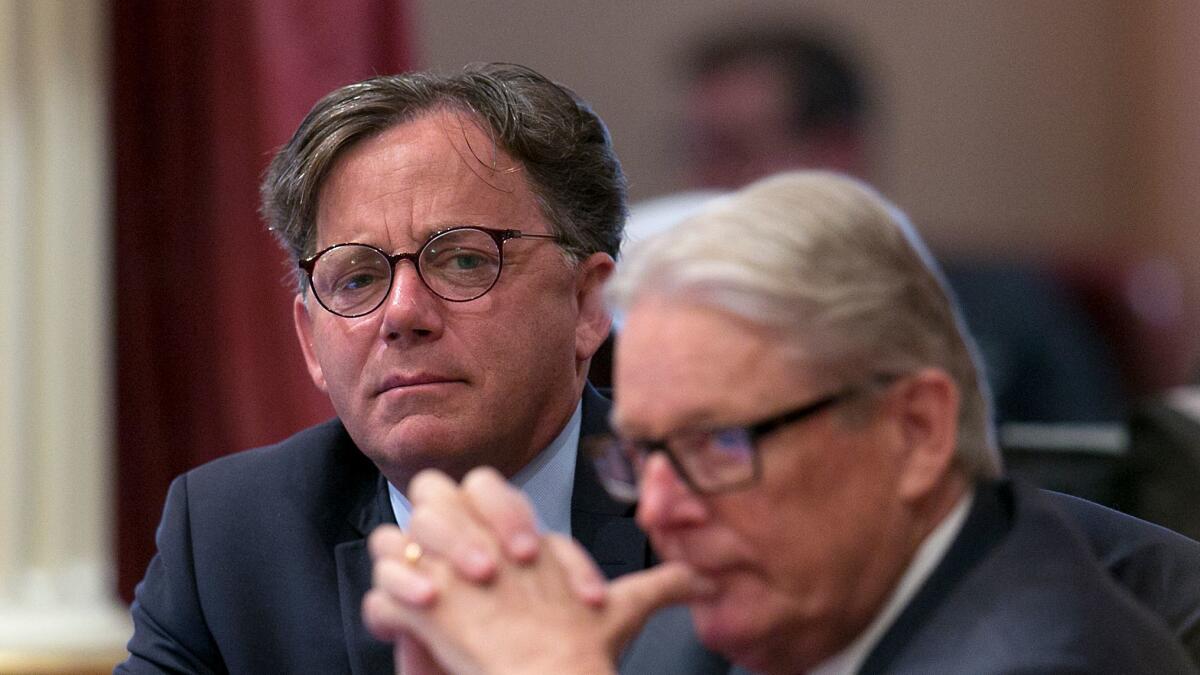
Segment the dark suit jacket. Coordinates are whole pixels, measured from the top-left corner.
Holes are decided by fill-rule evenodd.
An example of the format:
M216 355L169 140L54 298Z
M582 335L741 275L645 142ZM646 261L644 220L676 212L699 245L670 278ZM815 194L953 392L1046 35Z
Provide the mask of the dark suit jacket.
M1095 549L1059 506L1061 499L1030 487L1005 482L982 485L962 530L937 568L869 656L862 673L926 673L941 672L986 673L1180 673L1195 672L1182 648L1159 617L1137 602L1100 562ZM1085 507L1084 518L1108 516Z
M279 444L221 459L181 476L171 486L158 535L158 551L138 589L132 612L136 631L129 644L130 658L117 672L261 672L388 673L392 665L390 648L369 637L361 623L360 601L371 580L364 536L376 525L393 520L384 480L374 465L360 453L337 420L304 431ZM1195 651L1200 640L1200 544L1082 500L1045 493L1084 532L1096 558L1109 568L1109 573L1167 621ZM590 461L577 462L572 511L573 532L610 576L642 568L651 560L645 539L633 522L631 508L612 502L597 482ZM687 612L678 609L658 614L622 659L623 672L724 673L723 662L697 648ZM581 435L606 431L609 403L589 388L585 395Z
M135 632L128 645L130 657L116 672L255 673L393 673L391 647L372 638L361 623L361 599L370 585L371 567L364 537L377 525L394 521L384 479L374 464L358 450L339 420L331 420L275 445L222 458L186 473L172 483L157 536L158 550L137 590L132 610ZM581 458L576 467L571 518L573 533L610 577L645 568L653 560L644 534L636 527L631 507L612 501L596 479L592 463ZM693 642L684 615L673 614L655 621L626 659L629 672L700 672L722 666ZM584 397L581 437L607 431L608 402L589 387Z
M1086 500L1062 494L1046 492L1047 496L1083 533L1096 557L1118 583L1134 595L1139 602L1164 620L1189 653L1194 663L1200 668L1200 543L1173 531Z

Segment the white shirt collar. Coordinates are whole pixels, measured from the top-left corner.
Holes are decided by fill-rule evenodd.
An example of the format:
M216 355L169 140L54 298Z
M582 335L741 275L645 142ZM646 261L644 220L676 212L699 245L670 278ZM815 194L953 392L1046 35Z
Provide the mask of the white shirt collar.
M582 417L582 403L580 403L559 435L539 454L509 481L522 490L531 499L541 529L571 536L571 503ZM402 492L389 481L388 488L391 505L397 522L401 528L406 528L411 516L411 504Z
M974 492L970 491L962 497L953 509L923 541L888 600L869 626L845 649L822 662L809 671L807 675L847 675L858 672L870 653L917 591L933 572L962 528L974 498Z

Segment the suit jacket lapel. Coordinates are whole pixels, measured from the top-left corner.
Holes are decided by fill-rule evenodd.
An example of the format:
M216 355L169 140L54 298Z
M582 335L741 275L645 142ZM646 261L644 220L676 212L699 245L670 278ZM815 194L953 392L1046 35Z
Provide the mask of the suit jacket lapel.
M344 522L345 527L334 547L340 609L351 672L357 675L390 675L395 672L392 645L377 640L368 632L362 622L361 605L364 596L371 584L372 568L365 537L377 526L386 522L395 523L386 485L386 480L364 456L368 468L363 466L362 477L348 486L355 492L350 499L351 507Z
M1005 482L984 482L977 485L974 502L959 534L933 572L884 634L860 670L861 675L886 672L893 661L915 638L928 619L954 591L957 586L1004 536L1011 526L1012 501L1011 486Z
M648 567L652 560L646 536L635 524L633 506L617 502L610 497L601 485L591 460L580 450L576 463L576 471L573 489L571 518L572 534L590 553L607 577L611 578ZM580 441L590 436L609 433L608 416L612 404L602 396L588 383L584 391Z

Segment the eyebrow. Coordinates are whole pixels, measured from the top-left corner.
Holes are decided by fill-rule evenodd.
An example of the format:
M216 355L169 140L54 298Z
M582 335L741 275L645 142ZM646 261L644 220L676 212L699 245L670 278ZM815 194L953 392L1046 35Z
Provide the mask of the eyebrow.
M430 239L439 234L453 229L467 227L491 227L491 226L476 222L440 222L430 225L423 225L411 232L413 240L416 241L418 246L422 245Z
M455 228L472 227L498 229L491 225L481 223L457 222L441 222L433 225L422 225L409 232L409 237L413 244L410 252L415 252L435 236L442 233ZM369 241L359 240L355 240L338 243L365 243L395 254L399 249L392 249Z
M675 434L688 431L707 431L739 426L738 424L724 423L715 423L720 417L710 410L696 410L685 415L673 425L669 431L664 434L656 436L640 433L632 433L626 429L616 415L615 407L609 417L610 428L619 435L630 438L656 440Z

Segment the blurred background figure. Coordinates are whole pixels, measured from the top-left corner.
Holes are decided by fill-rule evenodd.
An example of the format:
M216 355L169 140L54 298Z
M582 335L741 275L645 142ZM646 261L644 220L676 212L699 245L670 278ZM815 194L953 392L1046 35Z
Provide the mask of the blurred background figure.
M1006 252L994 255L978 244L968 253L935 250L982 356L994 406L999 438L1010 472L1033 482L1125 510L1194 537L1200 536L1196 486L1200 479L1200 417L1191 416L1179 390L1164 398L1153 396L1163 385L1161 365L1148 352L1164 363L1172 361L1183 323L1171 307L1182 304L1175 271L1159 259L1121 266L1098 261L1060 260L1049 250L1033 258ZM678 64L684 83L681 111L684 191L635 203L626 232L629 244L684 219L710 200L764 176L794 168L824 168L879 182L877 167L885 162L877 139L888 118L873 70L844 32L821 30L793 22L726 20L719 29L698 32ZM942 222L941 228L971 228Z
M635 205L629 228L631 240L670 224L719 190L734 189L761 177L787 169L822 167L872 180L871 126L878 112L867 72L848 44L819 32L806 33L791 26L761 25L702 35L685 55L684 144L688 154L685 174L698 191ZM943 269L962 305L967 323L984 355L999 422L1117 422L1126 415L1125 395L1111 348L1066 287L1047 270L1019 261L965 259L942 256Z

